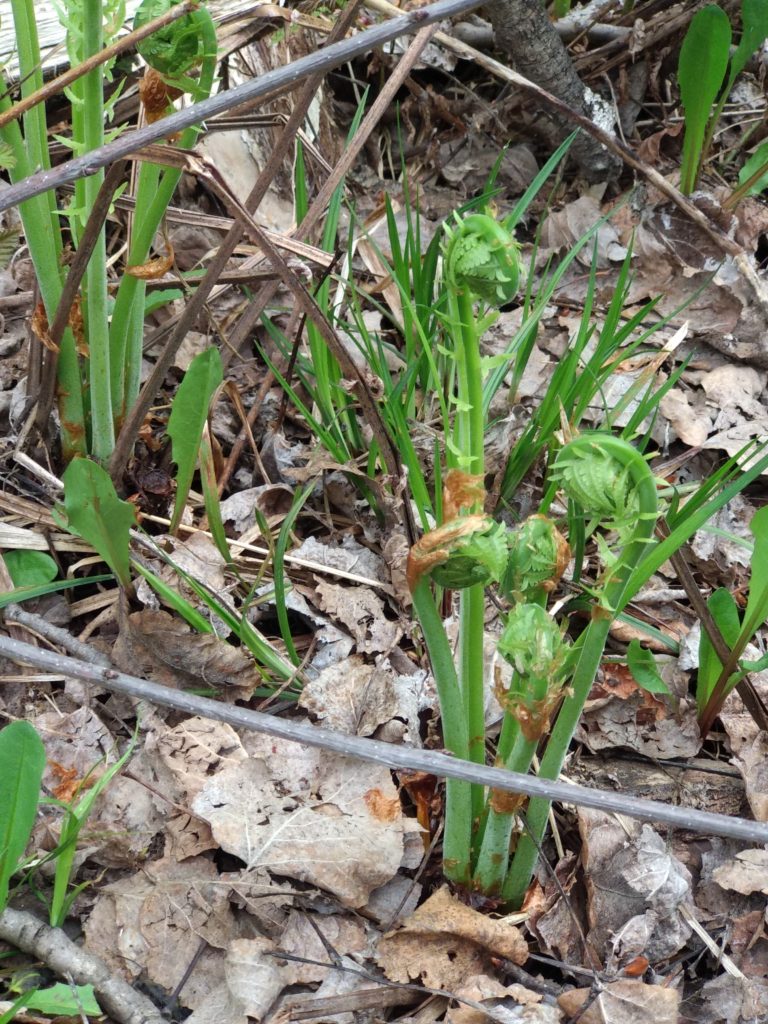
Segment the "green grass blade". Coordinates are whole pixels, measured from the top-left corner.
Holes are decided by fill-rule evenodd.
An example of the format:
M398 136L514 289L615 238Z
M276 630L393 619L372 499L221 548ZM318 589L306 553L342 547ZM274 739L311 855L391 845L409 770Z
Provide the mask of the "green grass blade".
M52 582L30 586L19 587L11 591L0 593L0 610L12 604L17 604L53 593L81 586L114 580L113 574L100 574L80 579L72 579Z
M172 442L172 457L177 466L177 490L173 515L169 529L169 533L175 533L179 525L196 466L203 430L207 420L211 400L223 377L222 361L218 349L209 348L194 358L187 371L174 399L167 430Z

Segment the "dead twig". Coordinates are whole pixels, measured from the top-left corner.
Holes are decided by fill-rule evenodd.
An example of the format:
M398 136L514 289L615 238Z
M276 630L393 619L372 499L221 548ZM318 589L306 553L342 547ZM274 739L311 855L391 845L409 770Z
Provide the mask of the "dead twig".
M147 997L121 978L115 976L101 959L73 943L61 929L50 927L28 912L7 908L0 915L0 939L31 955L46 964L61 977L71 976L77 985L92 985L102 1009L120 1024L165 1024L161 1013Z
M453 778L487 787L596 809L606 813L615 813L704 834L725 836L753 843L768 843L768 824L641 799L618 793L525 775L463 761L440 752L411 748L345 734L219 702L134 677L112 669L89 664L55 652L44 650L0 635L0 654L20 664L28 664L43 670L97 684L106 689L193 715L227 723L233 727L258 732L396 769L422 770L443 778Z

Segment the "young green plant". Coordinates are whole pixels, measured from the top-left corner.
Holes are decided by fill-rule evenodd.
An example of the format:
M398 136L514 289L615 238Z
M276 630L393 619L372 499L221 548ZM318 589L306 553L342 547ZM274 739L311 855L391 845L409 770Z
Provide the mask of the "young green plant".
M745 649L768 616L768 506L755 512L750 527L755 539L751 561L751 571L748 598L743 618L732 594L723 587L713 592L708 602L709 610L731 652L727 664L723 665L716 653L706 630L702 629L699 650L699 665L696 690L696 696L702 738L707 736L728 695L748 673L764 670L768 665L768 656L749 662L740 660Z
M731 56L731 27L727 14L716 4L708 5L695 13L683 42L678 63L678 79L685 120L685 129L681 168L681 191L688 195L695 189L716 128L726 102L737 77L768 35L768 7L763 0L742 0L742 34L739 44Z

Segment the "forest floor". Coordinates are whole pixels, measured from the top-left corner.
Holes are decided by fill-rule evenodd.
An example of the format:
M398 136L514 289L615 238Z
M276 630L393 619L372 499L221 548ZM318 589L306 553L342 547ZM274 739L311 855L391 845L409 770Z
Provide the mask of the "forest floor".
M316 349L293 295L278 278L266 300L274 331L258 316L266 286L253 268L258 247L243 242L172 360L117 489L135 505L145 540L134 541L133 555L215 624L213 632L198 631L136 574L132 593L117 585L89 544L63 529L56 480L64 470L55 428L39 437L26 428L46 360L32 323L37 284L14 209L3 214L0 283L0 414L3 423L0 537L5 635L184 692L323 729L428 751L443 749L436 689L406 583L408 482L371 453L379 436L359 395L365 386L379 409L407 371L402 275L416 279L417 256L393 275L399 248L418 245L425 259L444 222L492 185L494 209L510 211L553 152L537 133L542 114L530 97L460 50L468 45L492 54L489 24L472 14L441 26L410 67L401 67L408 40L369 52L326 74L302 137L310 203L361 129L355 119L402 72L393 100L377 115L345 176L338 230L329 240L319 227L298 248L293 144L255 217L314 288L329 280L324 302L359 380L337 375L355 423L348 429L318 402ZM441 872L443 782L126 696L64 673L1 660L3 722L30 721L46 746L43 794L74 805L131 744L130 759L99 793L78 836L71 882L83 883L68 912L67 934L174 1021L402 1021L657 1024L747 1024L768 1020L767 846L559 803L522 911L444 883ZM606 326L617 289L621 289L620 325L637 321L642 344L616 363L572 428L622 430L649 392L664 392L636 433L654 454L653 474L682 493L768 434L767 206L758 194L728 206L740 169L766 134L764 49L749 63L728 99L693 203L704 220L697 223L677 189L684 127L675 70L693 5L646 0L624 15L618 2L566 41L576 69L615 114L617 134L636 159L608 182L587 183L568 156L534 197L517 229L528 292L504 306L482 343L485 357L501 356L526 322L543 281L592 232L559 278L541 312L524 372L497 388L487 419L485 487L498 499L511 454L575 338L588 332L584 366ZM664 563L614 626L562 775L570 782L689 808L768 822L768 734L735 691L703 739L694 696L701 643L700 616L674 566ZM207 264L234 220L208 175L186 173L168 214L165 240L176 260L150 287L142 378L145 382L188 301L186 272ZM221 349L225 383L213 402L208 423L230 560L217 547L196 475L179 530L170 535L176 477L167 432L169 409L193 358L213 345ZM755 569L751 522L768 495L762 474L696 532L682 554L704 599L725 587L743 608ZM226 25L222 85L228 88L316 51L337 17L326 10L263 8L248 21ZM227 124L212 119L197 148L241 202L253 189L293 107L290 93ZM406 427L435 508L446 439L428 398L418 395ZM1 927L6 1008L30 985L46 991L55 979L51 957L18 953L7 917ZM83 584L12 604L17 554L33 550L52 557L59 578ZM486 606L486 725L493 744L503 712L493 693L503 670L496 648L501 606ZM258 629L287 673L259 664L232 623L203 608L200 588ZM23 874L10 906L47 917L56 860ZM487 509L517 521L539 508L544 470L542 457L506 501ZM624 656L633 638L654 654L668 693L650 693L635 681ZM60 841L62 809L41 803L28 851L38 861ZM89 1019L64 993L48 1013L31 1003L9 1020ZM123 196L108 217L109 250L118 274L129 206ZM768 704L768 672L748 677L753 709ZM127 75L119 116L136 117L136 72ZM116 997L111 1019L151 1019ZM361 337L380 346L375 371L360 345ZM357 28L384 17L363 3ZM455 638L457 609L447 598L442 607ZM54 113L59 136L69 114L64 100ZM588 547L586 564L597 578L599 550ZM759 629L749 657L765 650Z

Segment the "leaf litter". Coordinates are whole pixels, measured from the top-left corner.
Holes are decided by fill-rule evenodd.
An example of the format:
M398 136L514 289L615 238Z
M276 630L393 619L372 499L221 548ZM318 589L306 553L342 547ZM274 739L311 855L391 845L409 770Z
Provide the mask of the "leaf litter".
M435 1008L452 1024L471 1024L484 1019L553 1024L579 1013L581 1022L751 1021L768 1012L763 851L700 846L634 823L578 810L579 860L570 835L551 875L541 869L530 898L528 930L485 907L474 909L437 882L427 854L434 836L417 823L403 794L405 783L387 770L195 719L144 711L139 718L140 748L130 767L99 796L78 856L84 866L103 872L76 902L87 946L106 958L116 974L176 990L192 1022L288 1019L297 986L319 999L363 992L383 980L437 989L458 999ZM323 460L302 417L275 417L283 399L275 388L266 399L270 436L258 435L267 480L247 460L239 469L241 486L222 503L231 541L270 543L254 510L279 529L297 483L317 475L316 497L337 498L334 510L319 503L292 543L287 611L316 647L301 668L304 683L298 706L322 727L416 745L437 743L434 683L415 650L388 546L393 538L366 521L346 481L328 482L341 463ZM603 188L562 192L543 224L537 264L568 247L601 217L614 213L597 231L598 300L605 305L630 244L633 254L632 304L662 294L654 315L673 316L661 342L685 328L680 354L691 355L687 370L662 401L653 436L668 450L737 454L748 440L767 438L764 322L737 269L679 212L653 191L614 212ZM582 759L602 765L609 784L633 785L621 753L643 755L663 779L701 750L687 693L698 643L694 632L671 659L677 699L646 694L609 666L593 692L581 727ZM213 635L199 635L162 607L146 586L139 586L140 608L121 607L103 634L116 665L181 689L213 687L223 700L248 702L264 680L219 622ZM421 144L414 121L407 122L413 171L423 172L422 206L436 219L481 188L498 153L481 102L459 147L445 141L437 128L439 108L435 95L424 104ZM64 799L95 770L116 760L113 714L119 702L73 707L73 690L55 696L56 708L40 713L43 688L29 707L48 747L48 790ZM517 394L502 393L493 442L499 468L577 325L593 251L587 247L554 295ZM767 741L733 693L720 716L724 748L743 781L728 780L730 800L746 801L757 820L768 820ZM700 916L740 965L739 973L703 974L684 993L668 965L701 949L689 915ZM230 570L210 540L199 532L184 542L157 534L178 565L221 595L234 584ZM749 560L739 545L702 531L691 545L702 580L741 587ZM579 983L569 969L602 970L598 986L548 992L536 965L512 980L528 956L527 938L563 964L564 978ZM254 180L252 131L233 147L208 138L233 190L245 195ZM753 253L766 229L763 207L750 200L723 227ZM498 178L507 195L522 192L537 162L528 145L507 151ZM6 322L2 366L11 429L19 422L13 409L26 399L11 350L19 324ZM402 306L368 241L359 240L357 250L400 323ZM746 539L753 505L736 498L714 526ZM206 251L219 236L188 226L173 238L175 249ZM360 200L360 215L384 172L381 150L356 172L370 190ZM270 201L270 228L288 232L294 210L276 190ZM270 582L254 594L253 617L266 628L274 618ZM628 367L603 398L610 408L647 368ZM341 145L328 96L321 105L329 158ZM35 837L36 850L50 849L57 815L45 812ZM28 282L28 270L18 261L9 268L8 296L16 299ZM675 125L644 139L667 162ZM191 601L193 592L159 561L157 573ZM497 327L501 340L515 330L515 313L504 313ZM436 828L440 801L425 808L427 828ZM240 429L218 414L220 440ZM315 1018L352 1022L351 1011L328 1012ZM685 608L676 616L677 629L693 629ZM647 372L659 385L667 378L660 363ZM301 32L294 45L309 48L311 35ZM428 436L424 461L434 456L434 437ZM126 701L118 713L133 719L135 711ZM652 797L663 783L658 778L647 785ZM764 693L764 672L752 681ZM462 90L478 98L473 81ZM211 201L197 194L191 207ZM681 795L673 779L669 799Z

